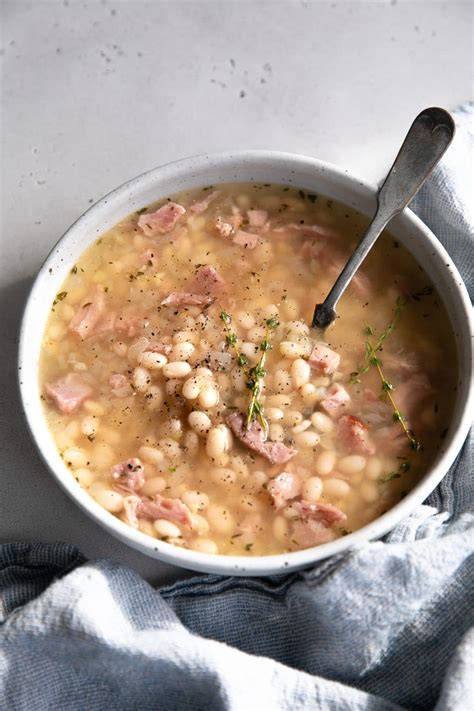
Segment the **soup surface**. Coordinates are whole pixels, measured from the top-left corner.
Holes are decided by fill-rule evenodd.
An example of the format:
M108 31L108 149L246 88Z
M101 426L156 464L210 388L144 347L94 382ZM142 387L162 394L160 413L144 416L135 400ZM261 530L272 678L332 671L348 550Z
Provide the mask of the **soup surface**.
M345 206L305 191L278 185L230 184L179 194L129 216L95 242L75 264L54 301L45 333L39 375L46 416L62 458L79 484L106 510L149 536L201 552L243 555L277 554L325 543L364 526L394 505L416 484L438 451L450 419L456 379L454 343L443 304L421 268L388 233L381 238L339 304L337 322L322 337L308 328L315 303L323 300L367 224L367 219Z

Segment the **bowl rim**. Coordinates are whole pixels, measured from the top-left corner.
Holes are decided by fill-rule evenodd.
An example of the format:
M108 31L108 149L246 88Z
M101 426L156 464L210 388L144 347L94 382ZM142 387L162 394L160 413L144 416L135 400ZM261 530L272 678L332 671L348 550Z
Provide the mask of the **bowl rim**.
M83 224L100 216L101 208L108 203L124 204L131 193L152 185L155 179L164 180L182 175L197 174L210 164L217 168L221 167L227 171L232 163L249 161L268 165L285 162L294 169L306 167L345 182L348 189L358 186L367 196L375 198L376 186L354 175L348 170L324 161L301 154L269 150L255 150L251 149L202 154L176 160L151 169L125 182L102 197L73 222L52 248L35 277L27 298L21 320L18 355L18 382L21 404L30 435L46 466L60 486L89 517L122 542L151 557L174 565L201 572L237 575L272 575L301 569L329 557L356 549L370 541L382 537L421 504L440 482L454 461L464 442L471 424L470 415L474 401L472 376L460 406L461 412L458 429L451 434L449 443L437 462L407 496L384 514L360 529L329 543L293 552L275 555L246 557L204 553L177 547L150 537L129 526L98 505L90 495L81 488L65 465L57 466L48 461L37 425L28 405L31 393L22 377L22 371L28 361L28 327L36 312L35 296L43 289L43 278L54 263L56 251L81 230ZM419 232L448 267L453 288L457 295L460 307L458 317L472 331L471 303L464 283L449 255L433 233L410 209L406 208L400 217ZM472 337L469 356L472 363ZM223 182L234 182L229 175ZM98 230L95 238L104 230Z

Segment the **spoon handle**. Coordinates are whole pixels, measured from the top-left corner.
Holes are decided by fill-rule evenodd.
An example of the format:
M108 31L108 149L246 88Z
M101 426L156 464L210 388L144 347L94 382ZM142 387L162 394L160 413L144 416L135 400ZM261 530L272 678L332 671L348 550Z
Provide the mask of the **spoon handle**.
M455 130L454 121L448 112L439 108L426 108L415 119L385 180L378 191L376 213L366 232L358 244L323 303L316 306L312 323L313 328L325 329L336 319L335 307L346 288L382 231L391 219L405 208L422 185L451 143Z

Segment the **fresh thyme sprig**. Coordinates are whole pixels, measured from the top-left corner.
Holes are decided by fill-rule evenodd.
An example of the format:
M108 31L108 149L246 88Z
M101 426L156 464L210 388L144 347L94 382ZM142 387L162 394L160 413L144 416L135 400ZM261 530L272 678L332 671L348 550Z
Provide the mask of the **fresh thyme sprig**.
M405 300L399 296L396 302L393 318L386 329L382 333L374 346L368 337L375 335L372 327L368 326L364 329L364 335L366 335L364 363L357 371L351 373L350 380L351 384L355 384L360 382L360 376L368 371L371 366L375 366L381 381L382 393L388 400L393 410L392 421L400 423L402 429L409 441L412 450L417 451L420 449L420 444L413 432L409 427L405 417L401 412L397 405L393 395L394 387L385 377L382 368L383 363L377 355L382 349L385 341L397 326Z
M246 378L246 386L251 392L251 398L247 409L246 422L247 429L256 418L257 418L265 434L268 432L268 423L264 415L264 410L263 405L260 400L262 389L263 379L266 375L265 364L267 352L272 349L270 338L270 332L275 330L280 323L274 318L266 319L266 331L265 336L259 347L261 353L259 361L256 365L248 368L248 360L240 351L236 334L230 327L231 321L231 317L225 311L221 311L220 318L223 322L226 333L226 341L227 345L232 347L235 353L238 365L242 368Z

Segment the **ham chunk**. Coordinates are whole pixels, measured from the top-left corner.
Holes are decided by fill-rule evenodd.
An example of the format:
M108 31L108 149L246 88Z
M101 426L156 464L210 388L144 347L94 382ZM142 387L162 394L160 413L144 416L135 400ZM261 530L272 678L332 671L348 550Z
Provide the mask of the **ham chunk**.
M156 256L153 250L147 248L140 256L138 262L139 266L143 268L148 267L156 268L157 262Z
M221 195L221 191L217 190L214 190L201 199L193 202L189 209L192 213L196 214L200 214L206 211L211 203L217 199Z
M334 383L328 390L326 396L320 402L321 407L333 418L338 418L347 408L351 400L350 395L344 387L338 383Z
M44 387L45 394L54 404L59 411L64 414L70 414L78 410L84 401L91 396L93 390L90 384L80 374L74 373L69 374L53 383L46 383Z
M340 359L340 355L322 343L317 343L313 348L308 361L311 367L325 375L333 374L339 366Z
M129 383L128 379L125 375L118 373L114 373L110 376L109 383L112 389L120 389L126 387Z
M331 504L315 503L311 503L305 500L300 500L291 505L300 514L302 518L311 519L322 523L327 526L342 522L346 520L346 515L335 506Z
M190 509L179 499L168 499L157 494L151 499L134 495L124 498L124 503L125 515L128 523L136 528L138 525L138 518L144 518L149 520L164 519L183 525L188 526L192 525L192 519Z
M233 242L238 245L248 249L254 249L258 242L259 237L258 234L247 232L242 230L238 230L233 237Z
M298 521L293 524L293 528L291 538L299 547L306 548L331 542L337 538L337 533L331 528L318 521L311 519L304 521Z
M203 294L197 294L181 292L171 292L161 303L162 306L206 306L212 303L214 299L211 296Z
M233 413L227 417L227 423L235 435L245 446L261 455L273 464L284 464L297 454L297 450L288 447L282 443L265 441L265 436L262 427L257 421L253 421L248 429L246 426L245 418L242 413Z
M227 238L231 237L234 233L239 228L243 221L242 215L239 214L228 217L224 220L220 217L217 218L215 224L217 231L221 237Z
M194 281L193 288L196 292L208 295L215 295L220 294L225 286L225 281L219 273L216 268L210 265L203 265L197 271Z
M368 432L365 424L357 418L351 415L344 415L338 420L337 427L337 441L344 449L352 453L364 455L371 455L375 453L375 447Z
M103 292L97 288L90 296L83 301L69 323L69 330L84 340L89 337L95 335L97 327L103 331L99 325L105 313L105 300Z
M259 210L256 209L252 210L248 210L247 215L250 227L256 228L260 228L264 227L267 221L268 217L268 212L265 210Z
M309 236L313 237L328 238L335 237L336 235L335 231L330 228L319 225L310 225L294 223L288 223L290 224L280 226L274 229L275 232L281 233L300 234L304 237Z
M144 468L139 458L130 458L112 467L111 472L112 479L118 488L131 492L135 492L143 486L144 482Z
M145 235L149 237L154 237L169 232L173 229L180 218L186 211L184 207L174 202L168 202L154 212L140 215L138 225Z
M279 509L285 506L287 501L295 498L301 493L302 483L301 479L298 475L288 472L282 472L270 481L268 485L267 490L272 497L276 509Z

